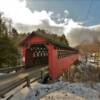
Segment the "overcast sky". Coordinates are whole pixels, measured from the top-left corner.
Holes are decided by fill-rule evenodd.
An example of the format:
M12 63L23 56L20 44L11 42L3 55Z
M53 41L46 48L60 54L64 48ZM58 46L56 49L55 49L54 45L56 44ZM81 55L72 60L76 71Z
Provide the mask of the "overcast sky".
M100 5L100 0L0 0L0 11L4 13L4 17L5 16L13 20L13 25L18 31L29 32L30 32L38 28L44 29L49 31L52 33L60 34L64 33L69 40L72 45L76 45L83 42L84 41L88 41L93 42L95 36L95 40L100 40L100 11L99 13Z
M52 12L55 14L52 17L53 20L57 21L57 18L62 18L62 19L66 16L64 12L65 10L69 13L67 13L67 18L71 18L75 21L81 22L85 25L87 26L99 24L100 22L100 15L99 11L100 7L100 0L0 0L0 11L3 11L4 13L8 13L8 16L13 17L11 14L11 13L15 15L16 17L20 17L22 19L21 17L25 17L29 15L23 15L26 14L25 11L25 9L27 13L29 9L32 12L36 11L40 12L44 10L48 12ZM18 14L19 11L19 14L22 14L20 15L18 15ZM21 13L23 12L24 14ZM27 14L29 14L28 12ZM60 21L62 21L61 19Z

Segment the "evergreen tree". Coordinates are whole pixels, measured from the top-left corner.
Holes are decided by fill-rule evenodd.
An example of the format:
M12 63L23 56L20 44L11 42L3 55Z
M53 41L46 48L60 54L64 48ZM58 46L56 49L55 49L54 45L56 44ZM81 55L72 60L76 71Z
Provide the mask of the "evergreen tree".
M18 64L19 53L18 50L17 45L16 47L15 42L14 38L9 36L8 33L7 28L5 24L5 22L3 22L3 19L1 15L0 16L0 67L9 66L14 66Z

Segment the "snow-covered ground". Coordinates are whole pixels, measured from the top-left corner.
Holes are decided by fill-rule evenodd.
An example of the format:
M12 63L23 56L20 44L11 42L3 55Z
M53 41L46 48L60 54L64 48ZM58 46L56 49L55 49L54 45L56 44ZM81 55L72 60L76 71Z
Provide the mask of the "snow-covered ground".
M41 98L42 98L41 100L74 100L72 99L77 100L100 100L100 83L90 84L92 83L77 83L61 82L57 82L57 83L49 85L43 85L39 84L30 91L29 92L25 99L26 100L39 100Z

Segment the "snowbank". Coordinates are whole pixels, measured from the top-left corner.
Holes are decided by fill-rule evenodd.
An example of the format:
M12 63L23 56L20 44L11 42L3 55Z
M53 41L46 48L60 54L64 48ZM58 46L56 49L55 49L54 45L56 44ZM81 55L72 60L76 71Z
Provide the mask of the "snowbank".
M56 82L56 83L48 85L39 84L39 83L33 88L32 88L26 97L25 100L38 100L42 97L46 95L51 92L55 91L64 87L66 83L62 82Z
M53 99L53 95L55 98L55 95L53 94L52 95L52 99L50 99L50 94L48 99L46 98L45 97L46 95L51 93L52 91L52 93L55 91L56 91L56 97L59 97L59 92L60 94L61 90L70 95L71 97L72 95L74 99L75 100L100 100L100 83L96 83L92 85L89 83L76 83L62 82L58 82L50 85L46 85L38 84L33 88L32 87L25 99L26 100L38 100L42 97L43 97L45 98L43 99L43 98L40 100L64 100L69 100L67 96L66 97L62 96L62 99L61 99L61 95L60 98L60 99L56 98ZM72 100L73 100L73 99L69 99Z

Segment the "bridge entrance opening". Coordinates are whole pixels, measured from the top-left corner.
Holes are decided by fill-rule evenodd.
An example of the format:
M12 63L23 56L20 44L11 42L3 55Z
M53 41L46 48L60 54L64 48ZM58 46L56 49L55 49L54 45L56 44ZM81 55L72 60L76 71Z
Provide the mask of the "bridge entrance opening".
M26 66L30 67L37 66L47 66L48 64L48 50L44 44L33 44L27 49L26 58Z

